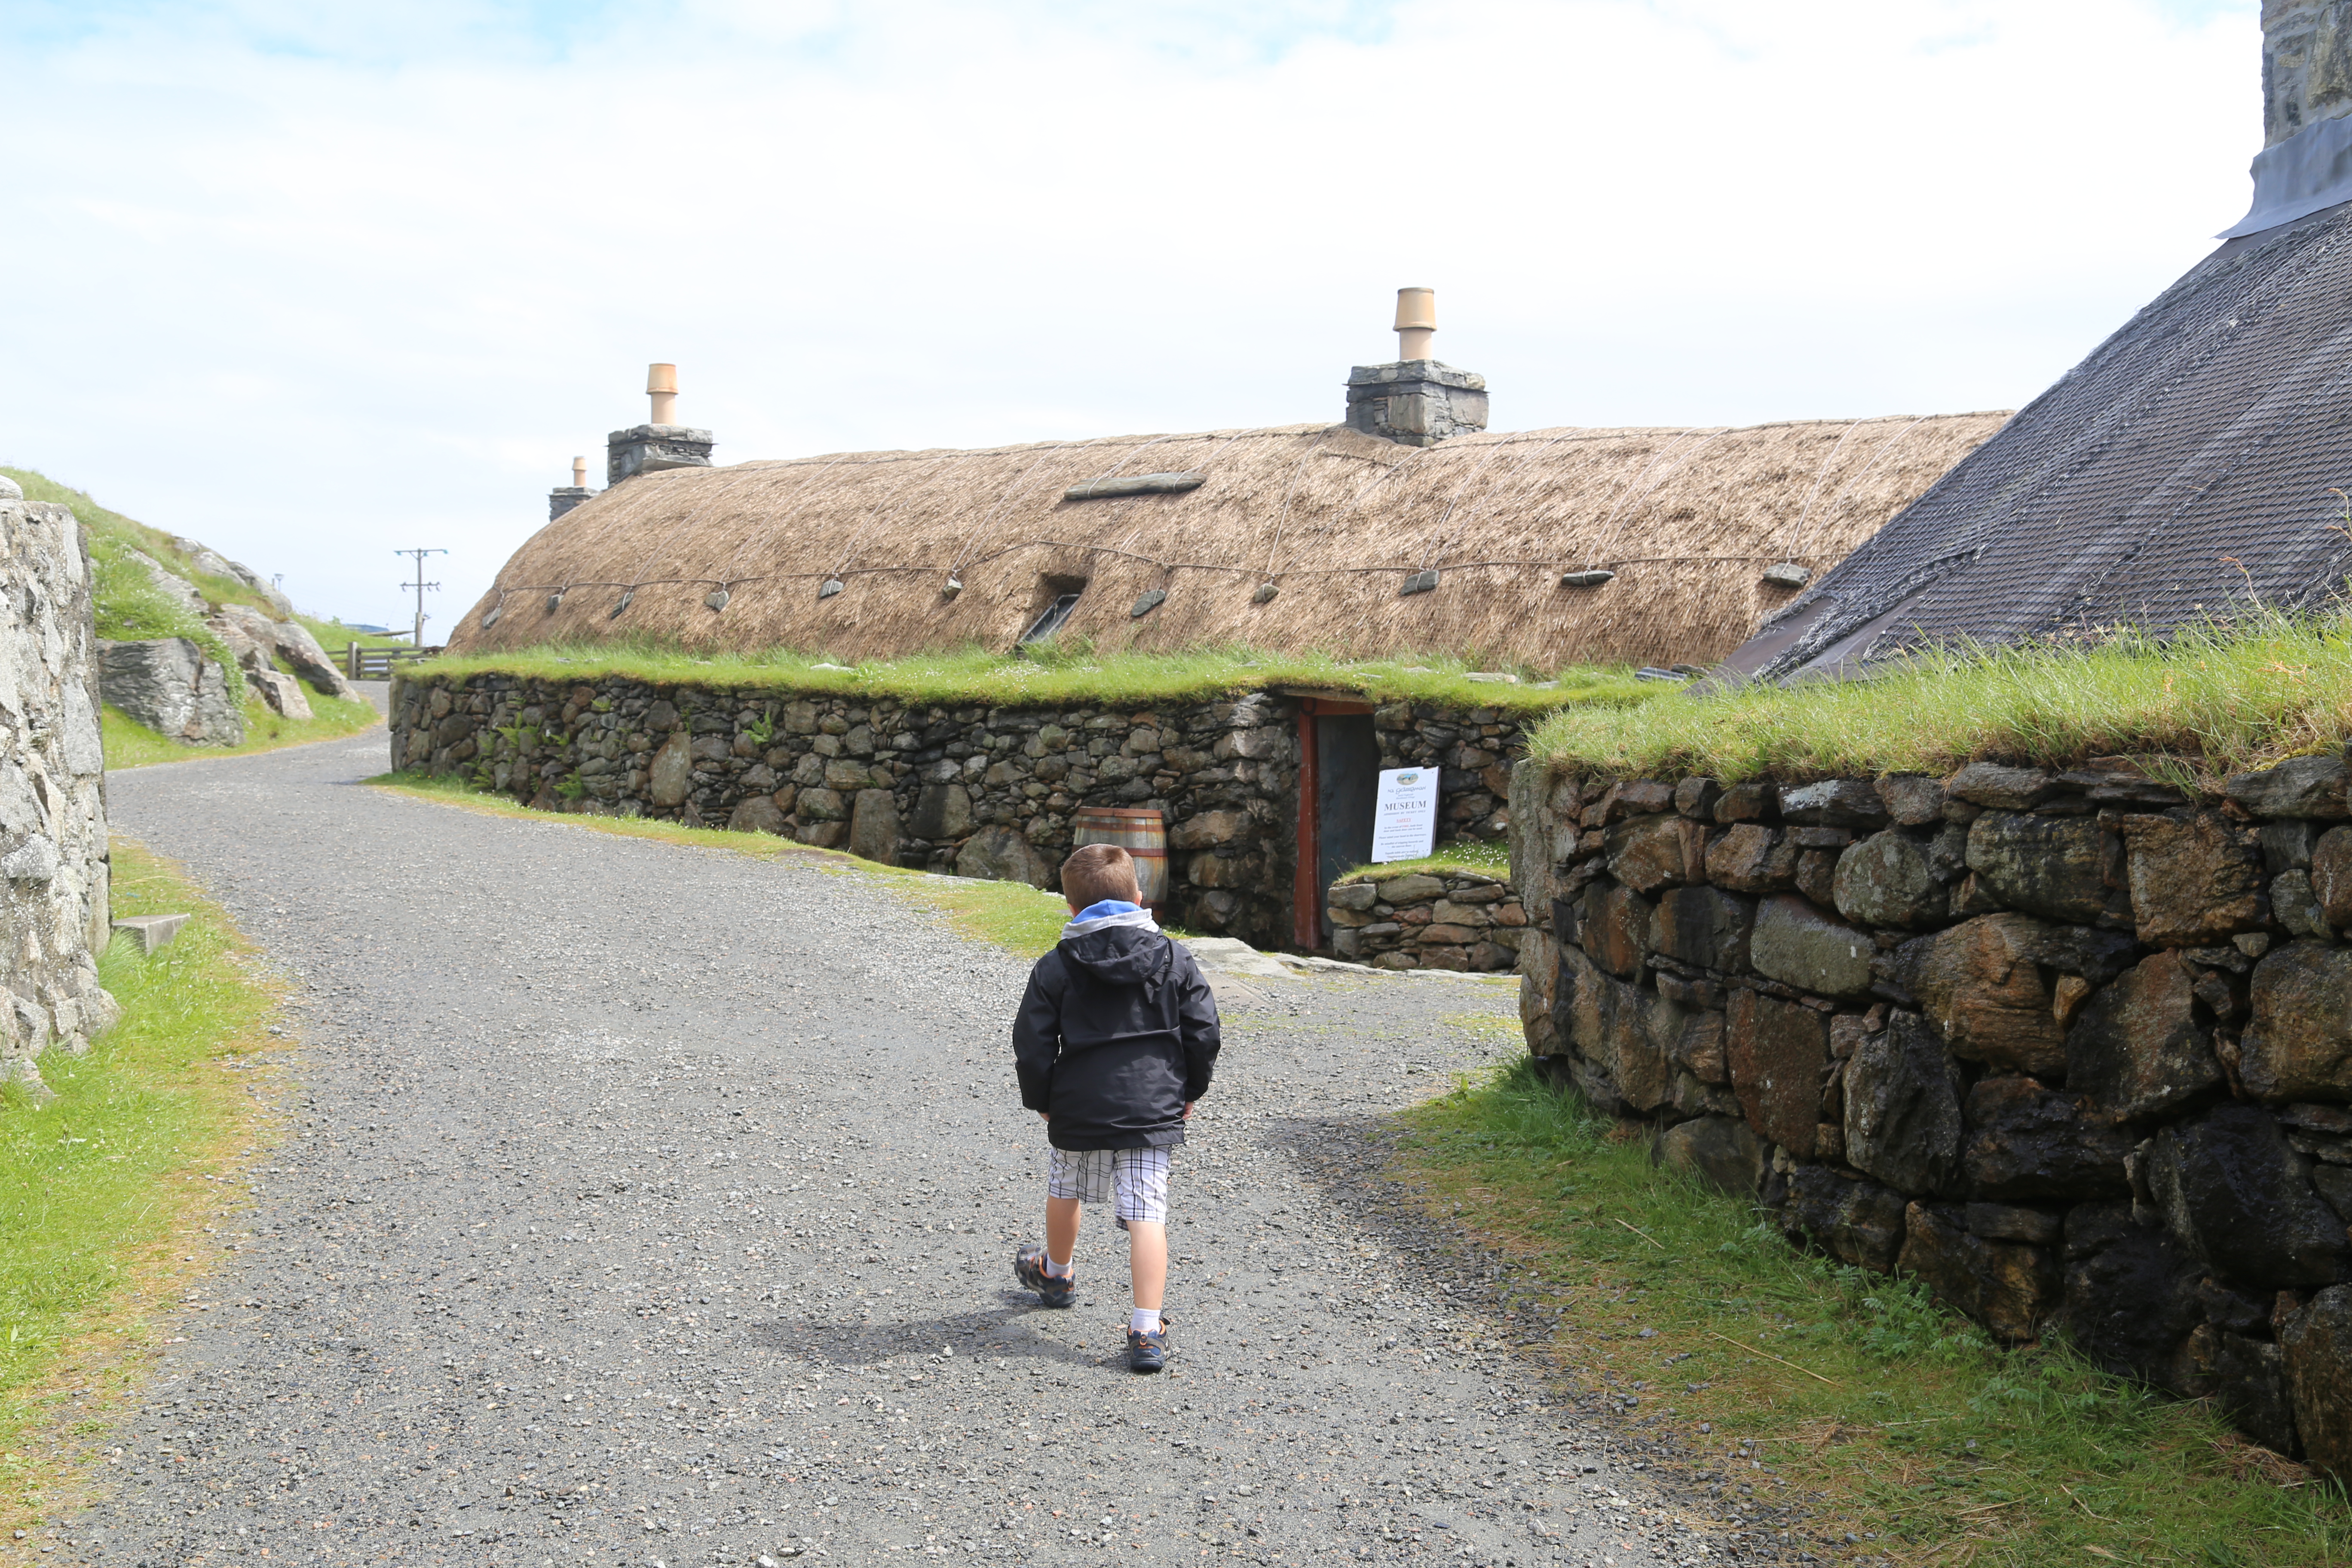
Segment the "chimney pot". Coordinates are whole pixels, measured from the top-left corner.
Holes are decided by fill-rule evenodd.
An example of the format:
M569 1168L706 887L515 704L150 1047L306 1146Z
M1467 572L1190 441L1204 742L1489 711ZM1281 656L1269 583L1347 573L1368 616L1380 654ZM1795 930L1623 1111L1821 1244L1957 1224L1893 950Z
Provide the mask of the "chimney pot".
M1394 326L1400 337L1400 361L1411 361L1433 358L1432 339L1436 327L1433 289L1423 287L1406 287L1399 289Z
M649 365L646 390L651 401L651 423L657 426L675 425L676 399L678 392L677 368L674 363L656 363Z

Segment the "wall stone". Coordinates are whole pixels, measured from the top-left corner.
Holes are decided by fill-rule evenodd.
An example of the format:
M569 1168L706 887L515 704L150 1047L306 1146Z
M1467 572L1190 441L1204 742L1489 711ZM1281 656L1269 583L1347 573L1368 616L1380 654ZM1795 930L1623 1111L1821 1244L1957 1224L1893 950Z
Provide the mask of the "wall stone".
M1341 880L1331 888L1327 911L1333 924L1333 949L1340 957L1382 968L1496 972L1516 968L1528 919L1520 900L1505 878L1450 867L1440 873L1381 874L1376 868Z
M79 1052L119 1017L119 1008L99 984L93 955L108 940L108 853L89 564L79 525L64 506L26 503L14 482L0 479L0 589L8 609L0 621L0 1073L42 1094L38 1058L47 1048Z
M1754 1198L1791 1238L1862 1268L1911 1273L2007 1342L2063 1324L2098 1364L2186 1397L2211 1397L2255 1439L2352 1479L2344 1412L2352 1402L2352 841L2344 758L2324 756L2229 780L2219 799L2190 799L2121 764L2067 772L1977 763L1946 778L1838 779L1804 784L1561 776L1526 763L1510 782L1512 874L1530 919L1520 950L1549 963L1523 969L1521 1013L1529 1050L1607 1111L1653 1124L1660 1165Z

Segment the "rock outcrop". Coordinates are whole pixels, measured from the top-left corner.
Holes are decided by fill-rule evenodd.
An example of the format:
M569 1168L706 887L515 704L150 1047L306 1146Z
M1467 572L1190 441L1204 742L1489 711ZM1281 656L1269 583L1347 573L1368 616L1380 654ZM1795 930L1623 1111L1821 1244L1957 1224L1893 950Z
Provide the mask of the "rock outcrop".
M0 478L0 588L10 612L0 619L0 1074L42 1094L38 1058L46 1049L82 1050L120 1015L100 984L93 955L108 939L108 867L90 569L79 525L64 506L26 503L14 482Z

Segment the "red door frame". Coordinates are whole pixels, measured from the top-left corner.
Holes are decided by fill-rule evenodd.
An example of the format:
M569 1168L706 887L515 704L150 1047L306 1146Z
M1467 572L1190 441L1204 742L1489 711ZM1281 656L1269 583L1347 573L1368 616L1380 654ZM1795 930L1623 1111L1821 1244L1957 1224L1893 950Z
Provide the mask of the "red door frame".
M1298 699L1297 723L1299 763L1297 777L1298 811L1293 907L1295 947L1310 952L1322 946L1322 888L1318 885L1320 760L1316 718L1324 715L1364 715L1375 710L1368 702L1311 697Z

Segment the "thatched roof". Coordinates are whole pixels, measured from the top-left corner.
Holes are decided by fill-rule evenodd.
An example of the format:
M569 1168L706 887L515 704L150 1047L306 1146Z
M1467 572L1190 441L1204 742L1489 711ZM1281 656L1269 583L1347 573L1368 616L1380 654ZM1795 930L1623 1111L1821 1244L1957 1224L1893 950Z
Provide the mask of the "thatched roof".
M2032 640L2131 626L2159 632L2257 609L2308 610L2344 598L2352 555L2343 487L2352 487L2352 424L2346 420L2345 338L2352 327L2352 202L2225 243L2192 268L1733 657L1736 672L1765 678L1852 673L1924 644Z
M1440 651L1548 669L1576 662L1708 663L1736 647L1793 593L1761 577L1777 562L1825 572L2002 424L1990 413L1702 429L1563 429L1466 435L1422 449L1324 425L1037 444L979 450L856 453L644 474L600 494L530 539L449 637L452 648L470 652L635 634L730 650L786 647L856 659L971 644L1009 647L1058 592L1087 584L1062 636L1145 651L1234 645L1362 658ZM1071 486L1160 472L1201 474L1197 489L1065 500ZM1617 574L1600 587L1562 588L1561 574L1594 568ZM1434 590L1402 595L1410 577L1434 570ZM1140 617L1130 612L1152 590L1167 596Z

